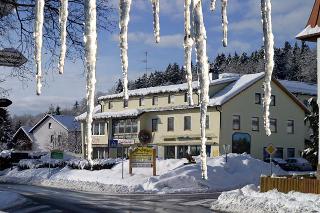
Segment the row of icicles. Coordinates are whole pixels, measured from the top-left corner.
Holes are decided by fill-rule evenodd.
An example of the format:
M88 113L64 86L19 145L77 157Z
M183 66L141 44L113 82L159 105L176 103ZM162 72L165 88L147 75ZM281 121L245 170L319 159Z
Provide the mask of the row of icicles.
M209 89L209 68L206 47L206 43L207 37L203 17L202 4L202 0L184 0L184 60L184 67L186 71L186 76L188 88L188 105L193 106L194 104L192 94L193 93L191 64L192 56L192 48L195 46L197 65L200 72L199 76L200 110L201 142L201 164L202 178L207 179L206 150L206 141L205 124L207 108L209 101L208 91ZM91 161L92 145L91 129L94 106L94 98L96 78L95 79L97 46L96 17L96 0L85 0L85 31L84 35L87 81L87 110L85 135L87 146L87 158ZM271 93L271 88L270 83L274 64L273 60L274 52L273 46L274 44L272 31L271 10L271 0L261 0L261 11L264 37L265 61L265 77L264 88L265 92L264 101L264 122L267 135L270 135L269 122L269 108ZM129 99L128 90L128 25L130 18L130 11L132 0L119 0L119 23L120 33L119 37L123 78L123 98L126 103ZM35 31L34 35L35 39L35 56L37 88L37 94L41 95L41 83L42 73L41 69L42 31L44 20L44 12L45 0L36 0L36 12ZM68 0L60 0L61 6L59 15L61 43L59 62L59 74L63 73L66 54L66 30L68 14ZM153 15L153 28L156 43L160 43L160 24L159 20L160 6L160 0L150 0L152 5ZM223 35L222 43L225 48L227 46L228 28L227 8L228 0L221 0L221 8ZM216 0L211 0L210 6L210 10L214 11L216 7Z

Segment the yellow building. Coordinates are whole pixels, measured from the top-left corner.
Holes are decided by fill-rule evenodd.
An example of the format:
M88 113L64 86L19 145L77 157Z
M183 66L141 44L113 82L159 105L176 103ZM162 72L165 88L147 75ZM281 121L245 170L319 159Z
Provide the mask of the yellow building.
M225 153L224 148L230 145L230 152L241 153L246 152L259 159L267 159L267 155L264 151L264 147L271 143L275 145L278 150L275 156L283 158L299 156L304 147L306 127L304 123L305 114L308 110L303 103L276 79L272 79L272 100L270 110L270 123L272 135L266 137L263 125L263 107L262 102L264 73L237 76L224 76L215 80L211 80L209 92L210 99L206 123L207 147L207 153L210 157ZM197 82L193 82L194 91L193 98L195 106L188 106L187 99L187 84L153 87L128 91L130 98L127 106L123 101L122 94L107 95L99 98L100 105L96 107L94 115L93 134L93 158L121 157L121 148L116 145L117 139L125 139L139 143L138 134L141 130L151 131L152 139L151 144L157 148L157 156L163 158L182 158L188 153L197 156L200 152L200 122L199 97L197 93ZM76 118L81 121L83 134L85 113ZM82 133L83 153L86 153L85 139Z

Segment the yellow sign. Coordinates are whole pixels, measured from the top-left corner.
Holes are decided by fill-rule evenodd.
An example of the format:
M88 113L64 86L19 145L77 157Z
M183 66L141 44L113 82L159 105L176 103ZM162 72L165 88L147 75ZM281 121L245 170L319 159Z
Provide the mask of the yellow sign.
M129 173L132 174L132 168L137 167L152 167L153 169L153 174L155 177L156 173L156 150L150 147L138 147L130 153L129 158Z
M272 155L277 151L276 146L275 148L273 144L269 144L265 149L266 151L269 155Z

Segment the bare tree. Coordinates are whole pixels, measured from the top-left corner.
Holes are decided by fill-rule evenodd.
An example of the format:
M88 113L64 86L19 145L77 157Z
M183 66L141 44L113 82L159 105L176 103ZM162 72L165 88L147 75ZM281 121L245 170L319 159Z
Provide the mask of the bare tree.
M35 0L0 0L0 12L5 8L13 8L10 13L0 17L0 48L6 48L10 47L18 49L21 52L28 58L28 62L22 67L12 69L10 73L10 77L17 77L22 80L24 79L28 79L34 71L34 65L33 60L34 56L34 43L33 32L35 16ZM46 72L58 70L58 64L60 44L59 14L60 0L45 0L45 9L43 43L43 48L44 68ZM81 59L83 62L84 56L83 40L84 24L84 4L85 0L69 0L69 14L67 22L67 59L74 61ZM111 31L115 27L114 11L115 11L111 4L111 0L97 0L97 27L98 31Z

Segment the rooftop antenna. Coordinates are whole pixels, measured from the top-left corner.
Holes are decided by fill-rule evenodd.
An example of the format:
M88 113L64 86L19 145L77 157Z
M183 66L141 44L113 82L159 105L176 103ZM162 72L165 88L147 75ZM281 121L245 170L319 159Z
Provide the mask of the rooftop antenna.
M145 63L145 72L147 76L148 74L148 70L152 69L148 67L148 53L146 50L145 55L145 59L141 61L144 63Z

